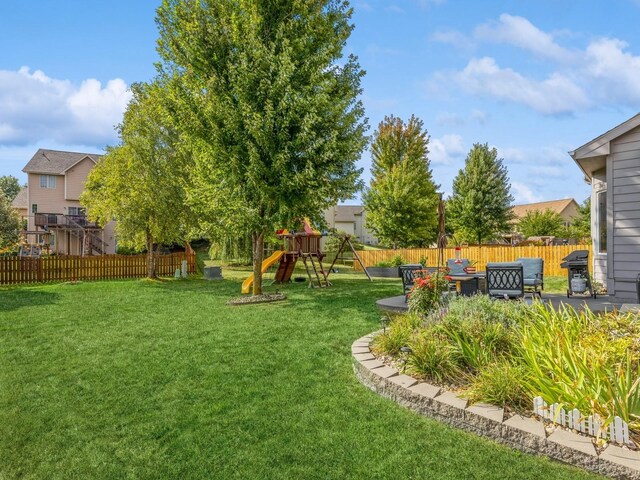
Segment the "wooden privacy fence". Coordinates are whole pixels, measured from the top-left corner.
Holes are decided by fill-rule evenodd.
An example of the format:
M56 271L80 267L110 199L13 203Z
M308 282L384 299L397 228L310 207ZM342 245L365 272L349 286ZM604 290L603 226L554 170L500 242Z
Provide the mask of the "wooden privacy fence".
M62 281L139 278L147 276L147 254L136 255L71 256L57 256L34 258L13 256L9 257L0 257L0 285ZM194 251L188 248L186 252L158 255L157 260L156 272L158 276L172 276L177 268L181 268L182 261L187 260L188 273L196 273L196 260Z
M591 245L534 246L515 246L488 245L484 246L462 246L460 256L476 262L475 267L481 271L485 270L486 264L490 262L511 262L521 257L535 257L544 259L544 274L551 276L567 275L567 271L559 266L563 258L576 250L589 250L590 260L593 258ZM388 261L399 255L405 263L419 263L421 259L426 259L426 266L436 266L438 261L438 249L434 248L424 249L372 250L358 252L366 267L373 266L379 262ZM455 248L446 248L444 252L445 260L455 258ZM362 270L356 262L353 269Z

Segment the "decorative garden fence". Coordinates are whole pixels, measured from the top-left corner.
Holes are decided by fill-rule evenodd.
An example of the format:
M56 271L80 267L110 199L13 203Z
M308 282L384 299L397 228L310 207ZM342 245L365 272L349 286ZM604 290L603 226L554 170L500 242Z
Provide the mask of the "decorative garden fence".
M481 271L485 269L487 262L511 262L520 257L535 257L544 259L544 274L551 276L566 276L567 270L559 267L562 259L575 250L588 250L590 254L590 261L593 257L591 245L534 246L519 246L486 245L482 246L464 246L460 249L462 257L476 262L475 267ZM405 263L417 263L422 259L426 260L426 266L436 266L438 261L438 249L434 248L422 249L372 250L358 252L365 266L373 266L379 262L388 261L399 255ZM455 248L445 248L444 259L455 258ZM360 271L360 266L356 263L353 268Z
M60 281L93 280L110 279L139 278L146 277L148 270L148 259L146 254L138 255L68 256L55 256L35 258L14 256L10 257L0 257L0 284L4 285L11 284L37 283ZM156 260L156 272L158 276L173 276L176 269L181 268L182 262L186 260L188 273L196 273L196 259L195 252L189 246L185 252L157 255Z
M629 431L628 424L619 417L615 416L613 421L608 425L608 428L603 428L603 423L597 414L586 417L580 413L577 409L566 411L557 403L549 405L540 396L533 399L534 413L544 419L595 437L599 436L605 439L609 438L615 442L629 444Z

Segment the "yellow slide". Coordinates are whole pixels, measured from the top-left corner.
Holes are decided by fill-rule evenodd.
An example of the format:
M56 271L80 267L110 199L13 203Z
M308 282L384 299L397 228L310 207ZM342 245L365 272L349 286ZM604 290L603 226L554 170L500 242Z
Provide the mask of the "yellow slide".
M270 257L263 261L261 270L263 274L270 266L279 261L282 256L287 252L279 250L273 253ZM254 275L252 274L242 283L242 293L244 294L249 293L254 280Z

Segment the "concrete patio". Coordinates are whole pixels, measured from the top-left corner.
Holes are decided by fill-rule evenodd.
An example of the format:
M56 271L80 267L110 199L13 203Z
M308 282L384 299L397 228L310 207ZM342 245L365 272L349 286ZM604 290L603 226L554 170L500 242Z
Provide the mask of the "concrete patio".
M550 302L555 308L563 304L570 305L577 309L584 308L585 305L595 312L604 312L622 308L623 304L606 295L599 296L595 299L589 296L575 295L568 299L566 294L556 293L551 293L547 294L543 293L542 300L546 302ZM404 294L379 300L375 303L379 309L386 312L395 313L405 313L408 309ZM525 301L531 302L532 298L530 294L525 296Z

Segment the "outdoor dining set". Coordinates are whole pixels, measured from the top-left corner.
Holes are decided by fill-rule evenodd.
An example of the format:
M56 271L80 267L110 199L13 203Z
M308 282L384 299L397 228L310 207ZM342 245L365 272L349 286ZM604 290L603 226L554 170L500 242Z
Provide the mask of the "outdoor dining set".
M428 274L433 275L439 274L445 275L448 281L449 292L464 295L487 294L493 298L522 298L527 293L541 297L544 286L544 260L540 258L519 258L512 262L501 262L487 263L485 271L475 271L468 259L448 259L446 269L435 267L429 267L419 264L409 264L400 266L400 270L405 296L411 291L416 276Z

